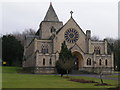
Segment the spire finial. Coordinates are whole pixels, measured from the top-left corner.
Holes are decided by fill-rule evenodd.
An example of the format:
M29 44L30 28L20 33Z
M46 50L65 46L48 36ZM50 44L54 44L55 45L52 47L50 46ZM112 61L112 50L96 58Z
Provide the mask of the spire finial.
M50 5L52 5L52 0L50 0Z
M73 11L70 11L71 16L72 18Z

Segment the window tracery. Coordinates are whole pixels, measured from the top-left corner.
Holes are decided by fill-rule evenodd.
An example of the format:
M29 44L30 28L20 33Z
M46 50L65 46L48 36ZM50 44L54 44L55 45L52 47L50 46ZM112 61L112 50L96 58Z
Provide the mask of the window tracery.
M49 45L42 45L41 48L41 53L46 54L44 53L49 53L48 46Z
M95 48L94 46L94 51L96 54L100 54L100 48L101 47L97 46Z

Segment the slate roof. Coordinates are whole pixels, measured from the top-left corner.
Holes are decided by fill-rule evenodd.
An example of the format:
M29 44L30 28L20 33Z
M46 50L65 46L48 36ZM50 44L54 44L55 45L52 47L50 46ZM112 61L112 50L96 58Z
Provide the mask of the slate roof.
M55 11L52 5L52 3L50 3L50 5L45 17L43 21L59 21L59 20Z

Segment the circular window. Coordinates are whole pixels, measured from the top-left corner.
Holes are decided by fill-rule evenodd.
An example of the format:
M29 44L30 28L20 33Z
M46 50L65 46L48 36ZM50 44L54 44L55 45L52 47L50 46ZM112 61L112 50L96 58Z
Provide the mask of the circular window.
M68 29L65 33L65 40L70 43L74 43L78 40L79 36L79 34L77 30L70 28L72 29Z

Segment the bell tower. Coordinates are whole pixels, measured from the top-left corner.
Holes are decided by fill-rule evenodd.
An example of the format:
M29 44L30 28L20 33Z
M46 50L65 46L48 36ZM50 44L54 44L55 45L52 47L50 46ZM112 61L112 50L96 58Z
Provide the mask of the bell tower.
M39 32L40 39L50 39L50 38L52 34L57 32L57 30L61 28L63 26L63 22L59 21L58 17L52 5L52 3L50 3L50 5L46 14L44 20L40 23Z

